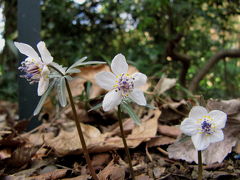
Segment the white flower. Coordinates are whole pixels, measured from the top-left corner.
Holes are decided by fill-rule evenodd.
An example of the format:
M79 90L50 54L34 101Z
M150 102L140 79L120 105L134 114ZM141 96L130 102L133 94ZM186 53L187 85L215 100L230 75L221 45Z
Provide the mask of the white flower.
M44 42L40 41L37 45L38 50L41 56L41 59L38 54L32 47L27 44L24 43L14 42L15 45L21 53L27 56L27 58L22 62L20 67L18 69L26 73L22 77L26 78L30 83L31 84L35 82L38 82L38 96L42 96L47 89L49 84L49 77L50 71L48 67L48 66L51 62L52 64L53 58L46 47Z
M146 75L143 74L138 72L131 75L128 74L128 65L125 58L122 54L117 54L112 61L111 65L111 69L113 73L109 72L101 72L96 75L96 83L101 87L109 91L105 96L103 102L103 109L104 111L108 111L120 104L123 99L124 98L128 97L138 104L143 106L146 105L146 100L143 93L138 87L139 87L145 84L147 79Z
M214 110L208 113L208 112L204 107L200 106L196 106L191 109L191 110L189 114L189 117L185 119L184 120L181 124L180 128L183 133L190 136L196 149L200 151L200 150L204 150L208 147L210 143L213 143L221 141L224 139L224 135L222 130L220 129L224 128L226 123L227 117L226 113L223 112L218 110Z

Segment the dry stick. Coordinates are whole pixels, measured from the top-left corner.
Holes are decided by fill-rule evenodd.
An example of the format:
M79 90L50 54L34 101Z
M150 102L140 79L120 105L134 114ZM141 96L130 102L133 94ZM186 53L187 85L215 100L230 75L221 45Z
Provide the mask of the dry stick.
M99 180L92 166L90 158L88 152L86 144L84 138L79 119L78 119L76 110L73 100L73 98L69 84L66 78L65 79L66 85L68 93L71 106L73 111L75 123L76 123L77 128L79 136L82 146L84 154L84 156L87 162L89 170L90 170L91 174L94 179L95 180Z
M198 151L198 180L202 180L203 176L202 174L203 172L202 158L202 156L201 151Z
M73 98L69 84L66 78L65 77L65 81L67 90L69 97L70 102L74 116L75 123L77 127L78 132L82 147L84 155L85 158L92 177L93 177L94 180L99 180L99 179L96 174L92 166L91 162L87 148L84 138L80 122L77 116L77 114L75 106L73 100ZM63 76L64 76L64 74L56 68L53 66L49 66L52 68L57 71L57 72Z
M118 119L121 133L122 137L122 139L124 146L125 152L127 155L129 166L131 175L133 180L135 180L135 178L132 164L130 155L126 140L125 138L123 126L121 115L121 108L119 104L118 109Z

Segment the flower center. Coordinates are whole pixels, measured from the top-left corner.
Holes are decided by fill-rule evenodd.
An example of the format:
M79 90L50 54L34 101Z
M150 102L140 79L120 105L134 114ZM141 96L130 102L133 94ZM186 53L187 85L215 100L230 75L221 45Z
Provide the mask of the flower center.
M206 135L210 135L214 133L215 131L215 122L214 124L213 119L209 116L203 116L203 118L201 120L201 127L200 131L201 129L200 133L205 133Z
M20 67L18 68L21 72L22 71L26 73L20 77L22 77L28 80L30 83L31 84L35 82L39 82L41 75L42 70L43 68L43 64L41 63L36 62L34 59L26 59L26 60L22 62Z
M133 78L128 74L123 73L117 76L115 77L117 77L116 84L114 86L116 92L121 91L122 95L124 96L128 96L130 92L134 89L134 84L133 82L134 78Z

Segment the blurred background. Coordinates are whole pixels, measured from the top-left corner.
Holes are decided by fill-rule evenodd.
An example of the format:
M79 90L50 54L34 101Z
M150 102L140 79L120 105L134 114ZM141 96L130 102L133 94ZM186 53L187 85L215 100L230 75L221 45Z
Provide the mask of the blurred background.
M70 65L76 60L87 55L89 60L103 60L109 62L116 54L121 52L126 56L129 63L135 66L142 72L148 75L153 84L158 82L162 75L172 78L177 78L178 82L177 86L174 90L169 92L176 99L179 91L181 95L187 95L190 91L198 94L202 94L207 98L232 98L239 97L240 85L240 33L240 0L187 0L183 1L173 0L60 0L41 0L41 39L45 41L49 50L53 56L55 61L66 65ZM16 50L13 45L13 41L16 41L18 37L17 28L17 0L0 0L0 99L15 101L17 100L17 81L16 81L18 61L16 57Z

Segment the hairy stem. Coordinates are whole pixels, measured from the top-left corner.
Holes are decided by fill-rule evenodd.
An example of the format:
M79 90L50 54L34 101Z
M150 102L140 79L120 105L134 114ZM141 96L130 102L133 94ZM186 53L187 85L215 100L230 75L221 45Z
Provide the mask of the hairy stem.
M198 180L202 180L203 176L203 170L202 159L202 155L201 151L198 151Z
M121 108L119 104L118 109L118 118L120 129L123 142L124 146L125 152L127 155L129 166L131 175L133 180L135 180L135 178L132 164L130 155L126 140L125 138L123 126L121 115Z
M82 145L84 156L88 165L88 167L90 171L91 175L92 176L94 180L99 180L99 179L96 174L92 166L91 162L87 148L84 138L80 122L77 116L77 114L75 106L73 100L73 98L69 84L66 78L65 79L67 90L69 97L70 102L74 116L74 118L77 128L80 140Z

